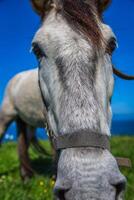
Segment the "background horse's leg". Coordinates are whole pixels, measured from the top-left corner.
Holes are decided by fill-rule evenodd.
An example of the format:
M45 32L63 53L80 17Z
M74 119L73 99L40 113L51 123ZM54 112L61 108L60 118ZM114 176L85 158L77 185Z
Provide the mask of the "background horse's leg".
M34 173L34 172L31 167L30 165L30 161L28 153L28 150L30 142L29 138L27 136L27 124L24 122L19 118L18 120L17 118L16 124L17 122L18 136L18 149L20 164L20 170L21 176L23 180L26 180L32 177Z

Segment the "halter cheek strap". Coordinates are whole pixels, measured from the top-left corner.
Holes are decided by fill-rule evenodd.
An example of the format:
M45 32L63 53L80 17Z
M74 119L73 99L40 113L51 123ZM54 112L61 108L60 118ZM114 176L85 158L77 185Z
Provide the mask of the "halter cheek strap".
M110 151L110 137L106 135L104 135L97 133L90 132L89 130L83 130L81 131L72 133L74 134L70 134L60 135L61 136L51 138L54 146L55 150L61 150L69 148L80 148L85 147L83 148L89 147L101 149L108 149L106 150ZM118 165L122 167L127 167L131 168L132 166L131 160L127 158L117 157L116 160Z
M125 74L120 71L113 65L113 73L120 78L126 80L134 80L134 76L132 76Z

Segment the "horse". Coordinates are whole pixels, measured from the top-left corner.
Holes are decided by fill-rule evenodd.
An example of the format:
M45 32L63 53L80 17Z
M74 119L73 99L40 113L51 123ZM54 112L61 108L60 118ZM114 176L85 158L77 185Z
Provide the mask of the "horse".
M111 134L110 130L112 114L111 107L111 100L113 92L114 82L112 64L112 54L116 46L116 38L110 27L103 22L103 12L110 5L110 0L31 0L32 6L40 17L42 22L32 41L32 49L36 56L39 63L39 84L44 101L44 106L46 107L49 124L52 130L53 141L70 141L73 137L73 141L70 146L65 143L60 149L57 170L57 176L54 188L54 198L57 200L121 200L123 199L126 183L126 178L120 171L116 160L109 149L91 145L83 146L82 144L83 138L88 138L88 142L98 135L109 138ZM76 146L79 141L80 145Z
M4 135L10 124L14 121L16 122L18 135L18 149L20 164L20 170L21 176L23 180L26 180L33 176L34 172L31 166L30 167L30 162L28 152L29 147L30 143L31 142L40 153L48 155L48 154L38 142L35 136L36 128L44 128L46 120L45 117L45 112L43 103L38 83L38 69L36 68L37 69L28 70L20 73L16 75L10 80L6 89L5 94L0 111L0 138L1 142Z

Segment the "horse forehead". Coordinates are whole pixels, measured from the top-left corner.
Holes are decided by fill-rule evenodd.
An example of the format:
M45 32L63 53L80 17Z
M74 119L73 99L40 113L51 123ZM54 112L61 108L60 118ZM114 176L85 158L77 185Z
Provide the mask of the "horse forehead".
M49 35L50 36L54 38L55 36L55 39L58 33L59 37L62 37L65 33L65 36L68 35L72 34L72 30L71 29L64 19L63 18L63 17L58 14L54 13L55 12L50 12L50 14L46 17L48 18L44 19L41 26L36 33L33 40L44 40L46 39L42 36L46 36L47 39L49 39Z
M61 15L57 14L56 17L54 12L51 12L48 17L45 19L44 20L41 26L36 33L34 37L32 42L38 42L43 45L42 46L42 47L51 48L52 45L54 50L55 46L56 48L60 47L61 51L63 46L64 47L64 51L70 49L70 51L72 46L73 46L73 50L75 50L74 47L75 46L82 50L82 49L86 50L86 48L89 54L91 50L92 51L93 51L92 46L85 38L84 36L83 36L73 29L71 27Z

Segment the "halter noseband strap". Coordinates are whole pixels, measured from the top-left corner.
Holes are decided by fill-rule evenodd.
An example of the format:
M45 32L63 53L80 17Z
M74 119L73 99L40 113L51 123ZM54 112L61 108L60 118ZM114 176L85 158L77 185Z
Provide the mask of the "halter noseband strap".
M108 149L106 150L110 151L110 137L106 135L98 134L100 133L91 132L88 130L82 130L82 131L71 133L73 134L68 134L62 135L55 137L51 137L53 145L56 151L70 148L80 148L84 147L84 148L88 147L102 149ZM127 158L117 157L116 158L117 164L122 167L127 167L131 168L132 166L131 160Z
M87 147L92 147L97 148L106 149L110 151L110 141L109 136L96 133L90 132L88 130L84 130L86 131L76 132L72 134L67 134L59 136L53 139L54 146L56 150L58 150L70 148Z

